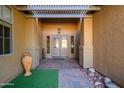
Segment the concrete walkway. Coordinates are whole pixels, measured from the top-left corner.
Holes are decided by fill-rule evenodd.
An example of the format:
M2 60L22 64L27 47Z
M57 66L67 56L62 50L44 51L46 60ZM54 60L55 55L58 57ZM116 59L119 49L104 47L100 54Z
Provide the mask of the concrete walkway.
M40 61L40 65L36 68L41 69L64 69L67 68L65 69L70 68L68 69L73 68L80 68L80 67L77 61L73 59L45 59L44 61L43 59L41 63Z
M84 75L83 73L83 69L82 71L81 68L76 60L72 59L47 59L43 60L37 68L37 69L41 70L39 69L58 69L59 71L59 77L58 75L59 81L59 88L92 88L94 87L92 83L90 82L89 81Z
M94 87L92 83L90 83L90 81L84 76L83 72L79 69L63 69L59 70L59 87L62 88L93 88Z

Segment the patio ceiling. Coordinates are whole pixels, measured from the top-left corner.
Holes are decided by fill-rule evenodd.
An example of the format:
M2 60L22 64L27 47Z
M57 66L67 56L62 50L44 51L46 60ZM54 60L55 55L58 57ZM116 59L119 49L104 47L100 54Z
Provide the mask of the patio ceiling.
M93 12L101 10L100 6L86 5L15 5L17 6L13 6L18 10L20 11L27 17L31 17L46 18L75 18L86 17L91 16L91 15Z

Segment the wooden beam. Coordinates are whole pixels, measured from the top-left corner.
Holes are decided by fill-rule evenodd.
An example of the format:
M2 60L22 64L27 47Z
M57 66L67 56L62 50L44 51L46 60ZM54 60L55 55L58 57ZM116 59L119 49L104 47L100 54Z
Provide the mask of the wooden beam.
M88 17L92 17L92 15L88 15L78 14L36 14L34 15L24 15L27 17L32 17L45 18L75 18Z

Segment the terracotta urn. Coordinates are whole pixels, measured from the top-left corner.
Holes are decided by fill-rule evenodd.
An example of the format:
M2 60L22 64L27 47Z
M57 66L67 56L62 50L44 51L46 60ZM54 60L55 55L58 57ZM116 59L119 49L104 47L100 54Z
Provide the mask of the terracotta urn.
M24 76L30 76L32 74L30 70L31 70L32 62L32 57L30 53L24 53L22 57L22 62L24 69L25 73Z

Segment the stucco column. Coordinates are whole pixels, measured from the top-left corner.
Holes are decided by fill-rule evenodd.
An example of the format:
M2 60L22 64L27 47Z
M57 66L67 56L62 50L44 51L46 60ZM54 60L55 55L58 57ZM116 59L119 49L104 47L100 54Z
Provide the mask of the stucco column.
M26 51L31 53L33 60L32 65L32 69L36 68L39 64L39 53L38 38L38 19L36 18L28 18L26 22L26 35L25 40L26 38L26 47L27 47Z
M85 19L81 18L80 19L80 40L79 53L79 63L83 68L83 51L84 39L84 21L83 20Z
M83 50L83 66L84 68L93 67L93 50L92 37L92 33L93 29L92 24L92 17L85 17L83 21L85 22L83 22L84 26L84 37Z
M88 17L85 17L80 19L80 40L79 55L79 64L84 68L93 67L93 52L92 37L92 29L93 31L92 24L92 16Z

